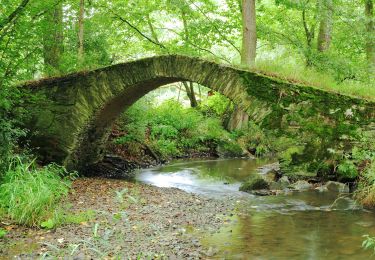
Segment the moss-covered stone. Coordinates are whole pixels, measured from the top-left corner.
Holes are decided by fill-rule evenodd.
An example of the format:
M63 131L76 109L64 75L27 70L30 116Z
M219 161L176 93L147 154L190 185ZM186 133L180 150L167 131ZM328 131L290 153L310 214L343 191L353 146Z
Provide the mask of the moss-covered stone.
M261 176L257 175L252 175L248 180L241 184L240 188L239 189L240 191L249 192L256 190L268 189L269 187L269 185L266 180L264 180Z

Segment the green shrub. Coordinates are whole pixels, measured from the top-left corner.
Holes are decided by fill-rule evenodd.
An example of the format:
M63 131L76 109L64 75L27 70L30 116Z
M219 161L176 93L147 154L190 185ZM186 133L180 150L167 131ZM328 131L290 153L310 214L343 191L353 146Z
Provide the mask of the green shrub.
M223 95L219 93L215 92L214 95L210 96L205 100L201 103L199 108L202 113L207 116L219 117L223 117L226 112L232 107L231 102L228 98Z
M147 98L140 100L123 114L119 122L120 128L126 134L115 138L114 143L118 145L126 144L128 150L135 143L146 143L164 158L175 157L185 153L200 151L206 151L220 143L222 153L231 156L240 156L243 150L234 142L229 140L229 134L223 127L220 119L214 115L206 116L199 110L192 108L184 108L177 100L167 100L157 106Z
M33 161L25 163L20 157L15 157L12 161L8 169L4 175L0 187L0 206L8 218L20 224L30 226L36 226L49 217L59 207L59 203L62 198L67 195L70 188L70 180L73 176L66 173L65 169L54 164L49 165L39 169Z
M161 139L154 142L153 143L153 147L163 158L167 158L175 156L178 156L180 153L179 149L178 149L175 141L168 140L164 139Z
M227 140L229 141L223 141L219 143L217 150L218 154L222 157L240 157L243 155L243 151L240 145L237 143L231 140Z
M357 167L356 166L352 160L349 160L347 159L343 161L338 165L337 172L339 176L337 177L341 178L350 179L355 179L358 175Z

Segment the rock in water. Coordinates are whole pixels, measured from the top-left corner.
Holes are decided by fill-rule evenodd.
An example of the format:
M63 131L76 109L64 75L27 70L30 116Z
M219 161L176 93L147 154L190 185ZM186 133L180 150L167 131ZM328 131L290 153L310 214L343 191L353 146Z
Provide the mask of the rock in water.
M271 182L270 185L270 189L273 190L283 190L289 187L290 186L290 182L287 176L285 176L281 177L277 182Z
M296 182L289 186L293 189L300 191L308 190L312 188L313 186L312 184L308 183L309 182L302 180L300 180Z
M331 191L343 193L349 193L349 186L343 183L331 181L328 181L325 186L326 186L329 191Z
M260 190L267 189L269 188L269 184L261 177L257 175L253 175L255 176L252 176L245 182L240 186L239 190L242 191L246 192L250 192L254 190Z

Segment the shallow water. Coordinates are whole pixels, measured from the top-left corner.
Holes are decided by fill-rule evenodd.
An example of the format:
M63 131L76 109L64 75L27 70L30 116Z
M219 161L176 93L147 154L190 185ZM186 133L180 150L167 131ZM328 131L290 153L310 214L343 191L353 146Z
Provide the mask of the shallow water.
M265 160L261 161L239 159L229 160L192 160L175 162L169 165L140 171L137 177L138 181L162 187L176 187L186 191L214 197L237 196L241 197L241 213L225 220L225 225L219 232L204 236L202 242L205 246L210 247L217 252L213 258L218 259L369 259L374 257L371 251L366 251L361 248L362 235L369 234L375 237L375 212L363 210L348 196L338 199L339 193L312 191L306 192L296 192L285 195L262 197L253 196L238 191L240 181L255 173L257 168L269 162Z

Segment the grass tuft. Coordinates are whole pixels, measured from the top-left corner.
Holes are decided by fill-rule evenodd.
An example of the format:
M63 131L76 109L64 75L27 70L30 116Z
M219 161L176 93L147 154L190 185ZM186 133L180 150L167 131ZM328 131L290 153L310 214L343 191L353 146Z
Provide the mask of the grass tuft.
M59 206L60 200L68 194L71 184L70 179L72 176L67 173L64 168L55 164L51 164L42 168L37 168L35 161L25 162L19 157L15 157L3 177L0 186L0 207L2 212L7 217L19 224L29 226L38 226L44 220L50 217Z

